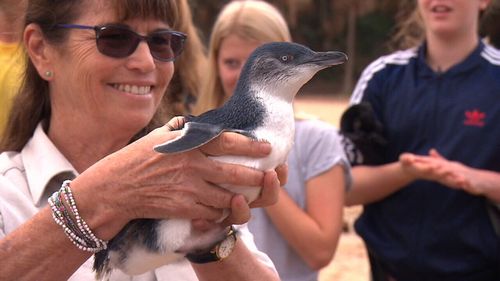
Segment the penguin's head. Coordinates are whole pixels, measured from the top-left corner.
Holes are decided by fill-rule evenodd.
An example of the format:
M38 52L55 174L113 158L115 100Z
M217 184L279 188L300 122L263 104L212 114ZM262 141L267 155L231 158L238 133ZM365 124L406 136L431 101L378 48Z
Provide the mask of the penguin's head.
M313 77L319 70L346 62L348 57L343 53L334 51L326 52L316 52L305 46L296 43L284 42L271 42L263 45L253 51L242 70L237 87L244 87L248 86L253 89L258 88L269 92L279 90L284 94L289 93L293 97L301 87Z

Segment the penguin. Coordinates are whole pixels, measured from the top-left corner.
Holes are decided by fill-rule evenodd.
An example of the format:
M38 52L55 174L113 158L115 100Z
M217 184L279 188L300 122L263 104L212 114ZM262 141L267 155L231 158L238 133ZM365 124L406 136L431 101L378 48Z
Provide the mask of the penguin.
M335 51L323 52L316 52L301 44L286 42L271 42L263 45L254 50L247 60L240 75L235 91L229 100L219 108L208 111L198 116L186 116L182 133L177 138L155 146L154 150L160 153L180 153L197 148L209 142L224 132L235 132L257 140L263 140L271 143L272 151L266 158L249 158L238 156L213 156L213 160L243 165L260 170L274 169L280 164L284 163L292 146L294 137L294 125L293 100L300 88L320 70L346 62L348 57L343 53ZM94 266L98 277L110 272L113 268L117 268L130 275L140 274L160 266L180 260L188 253L206 249L225 236L223 228L215 228L207 232L199 233L192 231L190 220L172 219L165 220L141 219L132 221L114 238L108 243L108 248L95 255ZM222 186L234 192L243 194L250 203L259 196L260 187Z

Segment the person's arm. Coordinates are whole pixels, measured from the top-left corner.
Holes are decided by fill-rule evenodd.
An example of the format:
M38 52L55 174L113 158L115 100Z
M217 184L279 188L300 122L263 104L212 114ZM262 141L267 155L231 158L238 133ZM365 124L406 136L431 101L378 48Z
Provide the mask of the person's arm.
M50 208L45 208L31 219L22 225L16 230L0 240L0 260L2 260L2 266L0 266L0 280L17 280L21 281L42 280L66 280L92 255L88 252L85 252L80 250L73 245L63 232L60 226L54 223Z
M480 196L484 196L496 203L500 203L500 173L486 170L473 168L456 161L451 161L445 158L435 149L431 149L428 156L415 155L408 153L401 155L400 160L404 168L410 173L419 178L438 182L444 185L452 188L461 189L471 194Z
M231 208L231 218L233 223L243 223L249 218L249 208L241 195L235 195L215 185L230 184L237 184L253 186L262 185L264 190L262 194L268 198L260 201L272 203L276 201L279 182L275 172L264 173L246 167L218 162L209 159L206 155L225 154L234 154L258 157L266 156L270 151L269 144L256 142L238 134L226 133L208 145L194 151L168 156L153 152L152 148L154 144L162 143L169 138L174 138L176 134L165 132L165 128L161 128L121 150L103 159L72 180L71 187L81 216L87 223L96 236L104 240L110 240L130 220L138 218L169 218L173 217L214 221L221 217L223 208ZM36 215L16 230L0 240L0 276L6 280L66 280L91 254L78 250L64 234L62 228L53 221L50 208L46 207Z
M327 265L331 260L335 252L342 227L342 217L345 183L346 182L344 168L339 164L324 172L308 180L306 184L306 209L304 210L299 207L287 193L285 189L281 189L280 196L278 203L272 206L265 208L267 214L283 237L305 262L311 269L318 270Z
M397 191L414 180L414 177L412 176L404 170L399 162L390 163L378 166L356 166L352 168L352 176L353 180L351 188L346 194L345 206L349 206L367 204L381 200Z
M466 176L466 183L461 188L470 193L487 197L488 199L497 204L500 204L500 173L486 170L475 169L470 167L466 167L468 171L465 176Z
M262 261L262 257L258 257L255 252L256 246L253 241L253 237L251 233L249 238L240 228L237 232L245 237L238 236L236 244L231 253L228 257L220 261L212 262L203 264L195 263L191 263L194 270L200 281L217 281L221 280L221 276L224 276L224 280L233 280L237 281L254 280L271 281L280 280L275 270L267 263ZM263 188L263 192L271 192L271 190L279 190L281 185L286 184L288 173L288 169L286 165L281 165L276 169L280 181L276 182L275 177L272 176L273 172L266 174L263 185L268 187L267 190ZM275 201L266 203L259 198L256 202L258 206L266 207L277 202ZM244 197L239 195L240 202L234 199L234 204L241 204L241 206L246 206ZM261 199L269 198L278 199L276 197L263 194ZM247 233L249 233L248 228L245 227ZM253 247L254 251L249 250ZM248 239L252 240L250 243Z
M229 281L252 281L256 280L263 281L278 281L280 279L276 272L267 267L255 257L251 251L247 248L242 240L238 238L236 244L231 254L227 258L220 261L201 264L191 263L200 281L218 281L222 280Z

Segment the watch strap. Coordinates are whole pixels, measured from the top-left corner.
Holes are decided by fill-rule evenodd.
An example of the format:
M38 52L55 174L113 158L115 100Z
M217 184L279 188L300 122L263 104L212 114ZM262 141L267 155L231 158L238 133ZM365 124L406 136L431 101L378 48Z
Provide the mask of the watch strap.
M218 254L218 249L221 243L228 239L234 239L235 243L236 241L236 232L232 225L230 227L224 238L220 241L214 244L209 250L201 252L197 252L189 253L185 256L190 262L200 264L211 263L209 262L219 261L223 259Z

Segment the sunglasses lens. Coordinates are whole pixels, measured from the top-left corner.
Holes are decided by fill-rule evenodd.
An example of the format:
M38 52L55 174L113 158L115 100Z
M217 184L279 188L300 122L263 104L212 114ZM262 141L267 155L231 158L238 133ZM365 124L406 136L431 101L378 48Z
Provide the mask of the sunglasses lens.
M149 47L152 54L156 59L163 61L171 61L175 59L182 52L185 38L183 35L175 33L168 31L162 31L160 32L153 33L149 36L148 43Z
M97 49L103 54L111 57L122 58L129 56L134 52L141 40L146 39L151 53L154 58L163 61L173 61L182 52L186 36L181 33L169 31L160 31L152 33L146 37L143 37L137 34L133 31L127 28L123 28L115 26L102 26L97 33Z
M132 31L124 28L113 27L105 26L100 29L98 34L97 41L97 47L101 53L111 57L122 58L127 56L134 52L140 40Z

